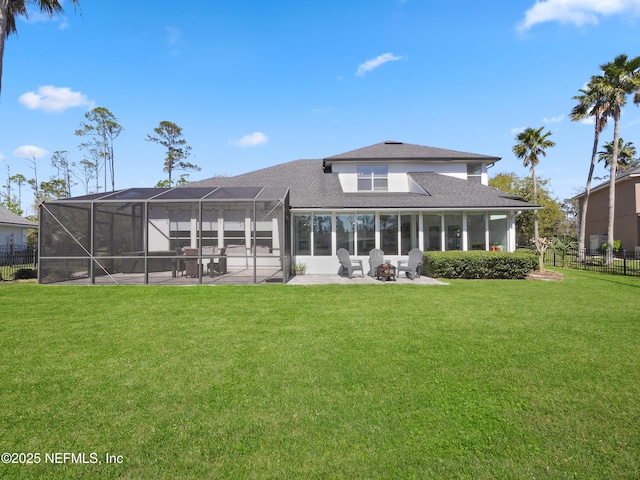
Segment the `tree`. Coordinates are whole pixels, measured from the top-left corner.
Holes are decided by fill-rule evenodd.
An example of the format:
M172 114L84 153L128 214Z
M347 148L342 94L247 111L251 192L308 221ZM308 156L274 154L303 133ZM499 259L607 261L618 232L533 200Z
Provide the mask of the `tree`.
M542 178L537 178L537 201L542 208L539 214L539 227L541 236L549 236L564 235L571 232L568 224L567 215L563 210L563 205L556 199L552 197L549 187L549 180ZM531 175L523 178L512 172L510 173L500 173L489 179L489 186L521 198L526 201L531 202L533 197L533 180ZM518 245L527 245L534 234L533 211L527 210L519 214L516 218L516 235Z
M72 162L72 173L82 184L85 191L85 195L90 193L89 183L90 185L91 180L98 177L96 170L96 164L86 159L82 159L78 164ZM96 193L99 189L96 183Z
M604 93L610 106L610 115L614 121L614 128L613 145L610 166L608 223L607 238L607 263L611 264L613 260L614 228L615 202L615 184L617 171L620 121L622 108L626 105L627 96L635 93L634 102L640 103L640 95L636 94L640 91L640 56L629 60L626 54L621 54L614 59L614 61L600 66L603 74L596 77L602 84Z
M82 181L85 186L86 193L88 193L89 183L91 179L95 179L95 191L96 193L100 191L99 179L100 177L100 167L102 159L102 155L100 153L100 143L92 140L92 141L79 144L79 148L85 150L87 154L79 165L74 164L74 176Z
M43 200L57 199L62 198L69 198L68 187L64 179L56 178L52 178L46 182L41 182L40 187L41 195Z
M636 154L636 149L632 142L624 143L623 138L619 138L618 145L618 171L628 170L638 166L638 160L634 158ZM603 145L603 151L598 152L598 161L604 161L605 168L610 168L613 157L613 142L608 142Z
M555 143L547 138L553 133L549 132L543 133L544 127L540 127L539 129L527 128L516 136L517 143L513 148L513 152L518 158L523 160L524 168L529 167L532 175L533 196L532 200L534 204L537 204L537 182L535 168L539 162L539 156L546 156L546 149L555 146ZM539 236L538 221L538 213L534 210L534 241L538 241Z
M578 248L580 256L585 249L585 237L586 219L592 179L595 166L600 134L606 126L610 106L606 95L604 94L602 82L596 76L592 80L585 88L580 90L581 94L572 98L579 102L572 110L569 118L573 121L579 121L589 117L594 117L595 129L591 160L586 184L582 209L580 213Z
M166 148L166 154L163 171L168 172L168 179L163 181L158 182L157 186L170 187L174 185L173 176L173 171L200 171L201 167L185 161L190 156L191 147L186 144L186 140L182 136L182 128L174 123L167 121L161 121L158 127L154 128L155 136L147 135L146 141L154 142ZM175 184L182 184L186 183L186 178L189 174L182 174L179 179Z
M70 197L73 184L71 177L72 176L71 169L72 166L69 162L67 156L68 152L64 150L62 151L55 151L52 156L51 160L51 164L57 171L57 176L54 178L63 180L66 186L66 193L65 198Z
M21 206L22 199L21 198L21 191L22 185L24 185L27 181L26 177L23 176L25 175L19 174L15 174L9 178L9 181L17 184L18 188L18 202Z
M107 189L107 175L110 174L111 190L115 190L115 173L114 140L123 132L123 127L117 123L117 119L109 110L103 107L96 107L85 114L86 122L82 122L79 129L74 133L78 136L91 136L94 141L80 145L81 148L96 148L99 157L102 161L104 168L104 184L105 192Z
M3 66L3 59L5 44L5 40L12 34L17 34L16 19L18 16L28 17L27 5L32 4L37 5L42 13L51 16L64 13L63 8L58 0L0 0L0 93L1 89ZM70 0L75 5L79 5L78 0Z
M17 174L8 177L7 184L7 192L5 200L3 204L7 209L17 214L22 216L24 212L22 208L22 204L21 193L22 185L26 183L27 179L21 174ZM11 192L11 184L13 183L17 184L18 188L18 196L12 195Z

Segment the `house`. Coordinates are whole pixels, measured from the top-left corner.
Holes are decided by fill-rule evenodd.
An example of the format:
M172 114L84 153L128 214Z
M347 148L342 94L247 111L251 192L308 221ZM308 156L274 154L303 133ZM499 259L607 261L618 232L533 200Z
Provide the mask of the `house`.
M1 206L0 207L0 246L8 247L11 245L27 245L27 234L29 229L33 228L37 228L37 224L26 219L16 214Z
M489 187L487 169L501 159L496 157L417 145L394 141L386 141L377 144L318 160L299 160L232 177L217 177L193 183L189 186L216 186L275 185L289 188L292 238L292 263L305 263L308 273L331 274L337 271L336 249L345 248L356 258L366 259L373 248L383 249L386 259L397 261L415 247L425 250L498 250L512 251L516 249L515 218L520 211L540 208L516 197Z
M621 240L622 248L631 251L640 249L640 167L619 174L616 179L614 229L614 240ZM607 242L609 198L609 180L590 189L585 230L585 248L593 250L600 248L603 243ZM583 193L573 198L579 201L580 212L582 211L585 195Z
M139 283L155 283L156 274L171 271L171 278L176 279L176 249L189 248L188 260L197 261L200 267L192 271L199 282L222 281L222 277L240 279L240 271L248 272L248 282L287 281L296 263L304 263L311 274L334 274L338 272L337 250L345 247L354 258L368 259L370 249L381 248L388 261L396 262L414 248L425 250L516 250L515 219L520 211L540 208L514 196L489 187L487 169L501 159L496 157L390 141L373 145L322 159L294 161L231 177L215 177L172 189L132 189L47 202L41 208L40 281L62 281L88 277L93 283L100 277L127 274L143 274ZM230 275L206 276L222 253Z

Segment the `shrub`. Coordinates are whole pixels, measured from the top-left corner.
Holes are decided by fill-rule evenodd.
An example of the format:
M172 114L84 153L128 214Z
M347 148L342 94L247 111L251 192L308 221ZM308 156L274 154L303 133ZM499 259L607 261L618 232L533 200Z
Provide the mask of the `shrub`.
M518 251L513 253L501 252L471 251L464 252L453 251L449 252L425 252L424 267L426 274L433 277L446 278L485 279L523 279L536 268L538 261L538 254L533 251Z
M16 280L31 279L37 278L37 270L33 269L26 268L22 268L22 269L17 270L14 275L14 279Z
M615 255L619 254L622 250L622 245L621 240L614 240L613 245L613 251ZM598 250L599 252L604 253L606 252L608 246L608 242L604 242Z

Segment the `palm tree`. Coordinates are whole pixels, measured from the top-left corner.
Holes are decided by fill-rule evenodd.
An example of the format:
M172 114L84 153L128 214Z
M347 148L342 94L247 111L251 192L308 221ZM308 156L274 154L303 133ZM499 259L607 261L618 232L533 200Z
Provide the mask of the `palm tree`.
M537 181L535 169L539 162L539 156L546 156L546 149L555 146L555 143L547 138L553 133L549 132L543 133L544 127L540 127L539 129L527 128L516 136L517 144L513 147L513 151L516 156L523 160L523 167L530 167L532 176L533 192L533 203L537 205ZM538 211L534 209L534 240L537 244L539 235L538 228Z
M52 16L56 14L62 14L64 11L58 0L0 0L0 93L1 91L2 71L5 40L12 34L17 34L16 22L16 18L20 16L27 17L28 15L27 5L32 4L36 4L42 13ZM80 0L70 0L74 5L78 5Z
M612 153L610 164L609 197L608 227L607 236L607 263L612 263L613 259L614 227L615 203L615 187L618 159L619 135L621 112L627 101L627 96L635 93L634 102L640 103L640 95L636 94L640 91L640 56L629 60L626 54L621 54L614 59L614 61L600 66L603 75L598 77L601 81L610 106L610 113L614 121L614 132Z
M569 118L573 121L579 121L588 117L593 117L595 122L595 129L591 160L582 207L580 214L579 240L578 247L579 254L581 255L585 247L585 234L586 220L591 183L596 162L597 151L599 142L599 136L606 126L609 109L609 104L606 97L603 92L602 85L595 76L585 88L580 90L582 94L572 97L579 102L572 110Z
M626 170L636 167L639 162L635 159L636 149L632 142L624 143L623 138L619 138L618 145L618 163L619 171ZM605 168L610 168L611 163L613 156L613 142L608 142L603 145L603 151L598 152L598 160L605 162Z

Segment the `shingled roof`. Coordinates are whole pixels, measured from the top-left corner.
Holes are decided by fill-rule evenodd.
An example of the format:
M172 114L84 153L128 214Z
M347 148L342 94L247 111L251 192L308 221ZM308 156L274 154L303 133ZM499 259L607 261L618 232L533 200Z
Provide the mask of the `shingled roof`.
M6 225L24 227L37 227L37 224L26 219L16 214L1 206L0 207L0 225Z
M205 180L194 182L183 188L225 186L269 186L288 187L290 191L290 206L294 209L327 208L372 208L379 209L383 208L486 209L512 209L516 210L535 209L535 206L517 197L478 183L434 173L408 173L412 178L427 194L391 192L367 192L347 193L343 192L337 173L324 173L323 166L324 160L297 160L232 177L213 177Z
M497 157L432 147L393 141L387 141L325 158L324 165L328 166L335 162L365 160L380 160L391 161L395 160L450 161L475 161L489 163L493 163L501 159Z

